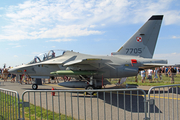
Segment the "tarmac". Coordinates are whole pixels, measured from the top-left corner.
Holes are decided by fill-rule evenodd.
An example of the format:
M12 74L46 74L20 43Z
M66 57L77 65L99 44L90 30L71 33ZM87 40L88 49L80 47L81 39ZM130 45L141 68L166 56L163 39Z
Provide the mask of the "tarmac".
M7 82L4 82L4 80L0 80L0 88L2 88L12 90L19 92L19 94L24 92L26 90L32 90L32 84L27 84L23 83L21 84L17 82L11 82L11 79L8 79ZM36 90L51 90L52 88L52 87L57 90L59 89L62 90L71 89L84 90L84 88L71 88L60 86L59 87L58 83L54 83L54 81L51 81L51 83L47 83L40 85L38 85L38 89ZM138 88L144 90L145 92L149 90L149 89L154 86L145 86L129 85L124 85L126 84L121 85L117 85L111 84L113 85L107 85L104 87L102 88L105 89L117 89L132 88ZM65 81L61 81L59 82L63 82Z
M57 110L59 110L58 106L60 106L60 111L64 114L65 114L65 110L66 108L67 115L71 115L71 104L70 105L71 101L72 98L73 112L73 117L77 118L78 120L78 114L80 115L80 119L84 119L84 99L84 95L80 93L77 96L77 93L72 93L73 98L70 93L66 93L66 97L64 97L64 93L58 93L53 97L54 101L54 105L52 105L52 100L51 102L52 97L50 92L47 96L48 105L48 109L52 111L53 111L53 107L51 106L54 106L54 110L57 114L59 111ZM110 96L111 98L111 96L109 92L104 93L106 94L105 102L104 103L103 93L99 93L98 99L99 103L99 117L104 120L104 106L107 106L105 107L106 115L106 119L111 119L111 112L112 114L113 119L117 119L116 117L118 116L117 112L117 106L115 101L117 100L117 95L113 95L113 101L111 106ZM27 90L32 90L32 85L30 84L24 84L26 83L21 84L16 82L12 83L9 78L7 82L5 82L2 80L0 80L0 88L17 91L19 93L20 99L23 99L28 100L28 94L26 93L23 98L23 93ZM58 87L57 83L52 83L53 81L50 83L41 85L38 86L36 97L35 98L34 93L30 93L30 100L33 105L34 103L34 99L36 98L36 102L35 104L40 107L40 103L37 101L40 101L39 95L38 91L48 90L52 90L52 86L55 90L80 90L78 89L84 90L84 88L70 88L59 86ZM97 96L93 96L92 99L88 94L85 98L86 98L86 112L87 110L86 116L87 120L88 120L92 117L94 118L92 119L97 119L97 113L98 113L96 104L97 98ZM137 112L136 107L137 109L136 100L137 100L133 94L133 102L132 111L134 113L136 113L132 116L136 118L138 114L141 120L142 119L144 118L144 112L143 114L144 105L142 104L139 109L139 114ZM119 104L119 117L120 115L123 120L124 109L123 108L123 96L122 92L119 92L119 100L121 101ZM131 106L130 102L128 98L128 91L126 96L127 98L126 102L126 106L127 114L126 119L131 119L129 114L131 113ZM106 85L104 89L122 89L126 88L127 86L126 86ZM45 93L42 93L42 107L46 108L46 101ZM128 87L135 88L142 88L140 87L135 85L133 86L129 86ZM139 96L140 103L142 100L143 102L143 96ZM58 101L59 97L61 100L60 105L59 105ZM79 108L78 107L77 104L77 98L78 100ZM94 111L92 116L90 111ZM63 105L67 105L65 109ZM78 109L79 109L81 113L78 113ZM91 107L91 103L92 101L93 105ZM145 87L143 87L147 89L149 88ZM66 101L63 100L66 98Z
M155 97L152 93L152 99L155 99L155 107L152 108L151 113L152 116L150 117L154 117L155 114L156 115L155 118L159 119L159 114L163 119L164 114L167 115L167 110L170 111L176 110L177 107L180 108L180 104L176 105L176 101L179 101L180 95L174 96L171 94L168 95L167 91L169 90L167 89L166 88L165 98L162 93L159 97L158 92L159 91L154 91L157 93ZM21 99L23 93L27 90L32 90L32 84L24 84L26 83L21 84L17 82L12 83L10 80L9 78L5 83L4 80L0 80L0 88L17 91L19 93L20 99ZM50 90L52 89L52 87L56 90L77 90L81 89L84 90L84 88L71 88L63 87L56 84L58 83L52 83L55 81L51 81L51 83L47 83L42 85L39 85L37 91ZM133 114L133 117L136 119L138 114L139 115L140 119L142 118L143 120L144 116L143 109L143 104L140 105L140 112L141 113L137 114L136 105L131 107L131 105L128 103L131 101L127 101L128 99L126 99L126 111L130 115L132 110ZM147 86L127 85L123 85L119 86L113 85L106 85L104 89L123 89L128 87L129 88L138 88L144 90L146 93L147 94L150 88L154 86ZM114 102L112 108L111 107L110 105L111 101L108 101L110 97L107 92L106 97L107 97L106 102L106 107L107 113L110 113L117 110L117 108ZM77 104L77 97L79 100L80 108L81 109L83 109L83 103L84 99L83 95L81 95L78 97L77 96L77 94L73 96L73 105L75 105ZM120 104L119 111L119 116L123 117L124 112L123 107L123 102ZM90 106L90 100L88 95L86 99L87 100L86 102L88 105L86 106L87 111L91 111L90 107L88 106L89 104ZM100 107L103 107L104 106L103 97L101 96L99 96L99 101ZM133 106L135 102L136 104L137 102L137 97L136 99L137 94L132 96L133 98ZM69 93L66 97L67 103L70 103L71 101L70 102L71 98ZM78 118L77 117L77 110L76 106L74 106L73 109L75 109L74 113L74 117ZM58 103L53 103L57 106L53 106L55 107L54 110L57 110L56 112L58 112L58 108L58 106L57 108ZM142 102L144 98L142 97L144 96L139 95L139 100ZM93 108L93 115L94 117L97 112L95 108ZM123 94L120 93L121 98L120 96L120 101L123 101L123 95ZM90 118L91 116L92 115L88 112L87 113L87 118ZM48 101L50 101L52 97L51 98L51 94L49 94L48 99ZM52 106L49 106L52 104L48 104L48 110L49 108L51 111ZM96 97L93 97L92 99L93 101L97 101ZM61 95L62 102L64 99L64 95ZM113 112L113 117L117 116L116 115L116 111L115 113ZM176 111L175 113L172 113L176 116L174 117L178 116L179 112L176 115ZM67 108L70 108L70 104L67 104ZM132 119L128 115L126 119ZM102 117L103 119L103 111L101 111ZM64 111L64 109L62 106L61 111ZM128 92L126 96L128 98L129 98ZM31 101L33 102L33 97L32 95ZM173 105L172 107L168 107L169 105ZM58 95L53 98L58 98ZM170 97L171 98L167 99L169 95ZM80 113L81 119L83 115L81 115ZM178 96L178 99L175 98ZM42 104L45 105L46 105L46 103ZM169 117L172 118L172 115ZM179 92L177 93L180 93L180 89ZM37 99L39 99L38 96ZM166 106L166 107L163 106L167 105ZM131 108L133 109L131 110L130 108ZM64 81L59 81L62 82ZM115 100L117 99L116 97ZM68 112L71 110L67 111ZM160 115L159 113L160 111Z

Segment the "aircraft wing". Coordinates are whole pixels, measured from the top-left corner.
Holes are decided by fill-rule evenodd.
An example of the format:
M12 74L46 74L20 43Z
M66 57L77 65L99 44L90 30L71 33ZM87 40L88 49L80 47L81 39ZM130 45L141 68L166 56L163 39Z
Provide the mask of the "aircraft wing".
M144 63L143 66L138 67L141 69L151 69L156 67L169 66L173 66L169 64L165 64L151 63Z
M110 60L105 59L93 58L89 58L87 59L81 59L68 62L64 64L64 66L79 65L81 64L86 65L90 65L97 68L101 68L105 66L107 66L108 63L112 63L112 61Z

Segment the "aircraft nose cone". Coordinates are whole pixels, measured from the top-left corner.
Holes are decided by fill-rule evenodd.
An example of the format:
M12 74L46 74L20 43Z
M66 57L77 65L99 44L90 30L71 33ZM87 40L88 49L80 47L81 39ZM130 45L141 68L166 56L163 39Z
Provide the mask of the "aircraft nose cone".
M7 71L12 74L13 73L16 71L12 68Z
M18 74L22 73L22 70L16 68L12 68L8 70L9 73L14 74Z

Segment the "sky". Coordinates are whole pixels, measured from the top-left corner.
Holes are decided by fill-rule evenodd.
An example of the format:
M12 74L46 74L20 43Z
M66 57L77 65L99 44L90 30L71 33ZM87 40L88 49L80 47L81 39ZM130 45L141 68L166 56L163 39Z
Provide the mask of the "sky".
M53 49L71 50L82 53L96 55L109 55L113 52L116 52L139 28L153 15L164 15L164 16L153 59L167 59L169 64L180 64L180 0L106 0L4 0L6 1L0 1L0 51L1 55L0 62L0 68L5 64L12 67L30 62L33 58L35 56L40 53L47 52Z

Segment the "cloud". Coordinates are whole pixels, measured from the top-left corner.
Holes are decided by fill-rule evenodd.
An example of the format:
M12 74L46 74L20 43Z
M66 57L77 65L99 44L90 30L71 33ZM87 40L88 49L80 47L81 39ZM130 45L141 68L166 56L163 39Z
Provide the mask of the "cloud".
M40 34L39 35L38 37L41 38L54 38L63 37L82 36L86 36L94 34L100 34L104 33L99 31L93 30L88 30L88 27L87 26L79 25L72 25L64 26L58 25L52 29L47 30Z
M13 47L15 48L23 47L20 45L16 45L16 46Z
M40 52L33 52L32 55L36 55L41 54Z
M97 42L104 40L100 38L98 39L93 39Z
M180 9L179 11L175 10L170 10L166 12L165 11L165 16L166 16L164 20L166 25L175 24L176 24L180 25L179 20L180 22Z
M23 46L18 43L9 43L7 44L13 47L11 48L18 48Z
M51 40L45 42L63 42L72 41L76 41L73 39L54 39L56 40Z
M101 26L105 26L105 24L101 24Z
M113 24L132 24L144 22L153 14L165 14L164 21L165 25L175 24L179 25L180 17L180 10L176 9L169 9L174 5L173 0L157 0L159 1L151 0L147 1L125 0L110 0L112 1L106 0L107 1L102 0L94 1L95 0L81 1L66 1L60 0L62 1L42 0L29 0L17 5L7 7L5 14L1 17L9 22L9 23L3 26L2 27L2 31L0 35L0 41L4 40L15 41L29 39L52 38L70 37L83 36L87 36L97 34L103 34L104 31L97 30L99 26L107 26Z
M172 39L180 39L180 36L172 36Z
M16 55L12 56L15 57L19 57Z
M95 25L90 25L90 28L95 28L97 26Z
M128 10L130 10L129 12L131 16L131 22L137 23L146 21L149 16L157 14L161 14L164 15L164 21L165 25L175 24L179 24L180 16L180 10L175 10L174 7L175 6L173 2L173 0L159 0L157 1L151 0L147 1L134 1L134 5L130 5L133 6ZM133 13L134 15L131 14Z

